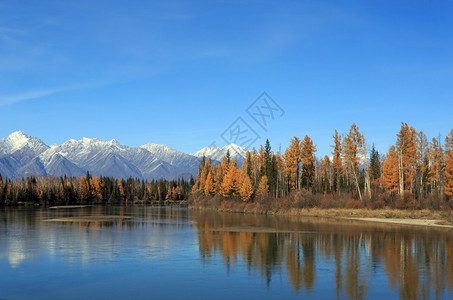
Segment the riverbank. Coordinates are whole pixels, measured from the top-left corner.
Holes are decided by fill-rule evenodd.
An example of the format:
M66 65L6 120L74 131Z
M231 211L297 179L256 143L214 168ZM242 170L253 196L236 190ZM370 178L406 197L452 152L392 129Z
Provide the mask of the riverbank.
M354 220L366 222L373 222L403 225L412 225L430 227L440 227L453 229L453 215L451 211L417 210L403 210L387 208L374 210L363 208L359 209L341 208L296 208L284 209L266 208L266 206L258 203L244 203L233 201L221 201L218 205L208 204L198 201L189 205L189 209L209 210L223 212L249 214L258 214L273 215L293 217L302 217L329 218Z

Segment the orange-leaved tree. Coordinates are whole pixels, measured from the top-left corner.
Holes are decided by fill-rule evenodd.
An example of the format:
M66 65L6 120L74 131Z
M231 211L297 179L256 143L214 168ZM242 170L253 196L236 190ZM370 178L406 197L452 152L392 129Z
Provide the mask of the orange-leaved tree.
M307 187L307 188L311 188L313 186L315 173L315 165L314 167L315 159L315 152L317 151L316 146L308 135L305 135L304 139L301 143L301 158L303 174L303 181Z
M398 160L397 153L395 148L396 147L392 145L389 149L387 153L386 157L383 163L383 171L382 176L384 184L384 188L392 194L394 194L398 191L399 183L399 175Z
M224 197L233 196L237 194L239 190L240 171L236 166L236 161L233 160L229 162L227 171L223 179L221 186L221 192Z
M284 158L288 183L290 189L300 189L299 176L299 171L301 160L301 144L298 138L294 136L284 154Z
M239 192L242 200L245 202L249 201L253 193L253 188L250 179L250 178L246 173L243 176L240 189Z
M261 199L265 198L268 194L268 180L266 175L263 175L260 180L259 183L256 193L256 197L259 199Z
M416 172L417 160L417 132L412 126L408 127L407 123L402 123L401 128L397 135L396 149L398 157L399 179L399 193L401 193L405 190L413 191L414 181L413 183L414 176Z
M364 144L364 139L363 135L359 131L357 126L354 122L350 128L349 132L343 140L343 157L345 165L346 170L348 171L348 175L351 176L358 194L361 201L362 199L361 193L359 185L358 175L360 164L360 157L359 155Z
M451 199L453 199L453 151L451 150L450 149L447 162L445 170L445 194Z
M206 196L210 196L214 195L215 191L214 180L213 182L212 174L211 170L208 174L205 185L204 190Z

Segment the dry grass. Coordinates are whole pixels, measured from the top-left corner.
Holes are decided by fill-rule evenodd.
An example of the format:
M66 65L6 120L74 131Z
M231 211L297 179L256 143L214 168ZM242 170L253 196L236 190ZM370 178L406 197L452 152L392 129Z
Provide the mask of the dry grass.
M389 223L419 225L431 226L446 225L450 228L453 223L453 215L450 210L405 209L383 208L378 208L381 206L378 202L373 208L377 209L360 207L356 201L346 201L348 208L322 208L318 206L310 207L296 207L291 198L282 198L278 203L266 201L259 203L246 203L232 199L215 199L215 201L208 199L192 199L190 207L194 209L204 209L225 212L252 214L260 214L289 216L298 218L303 217L349 219Z

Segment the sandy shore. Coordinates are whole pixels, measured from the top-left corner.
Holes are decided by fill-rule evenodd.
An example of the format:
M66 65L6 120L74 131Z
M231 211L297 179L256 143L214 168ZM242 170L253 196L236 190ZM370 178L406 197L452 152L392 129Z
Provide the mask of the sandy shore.
M211 210L220 212L254 214L263 214L294 218L299 219L305 217L324 218L349 220L390 224L397 225L408 225L453 229L453 216L444 211L418 210L414 210L380 209L376 210L364 209L344 209L302 208L294 208L286 210L265 210L256 206L251 208L242 206L223 208L196 206L190 206L191 209Z
M432 227L438 227L449 228L453 229L453 225L443 224L441 223L446 222L442 220L428 219L412 219L390 218L362 218L348 217L344 219L348 219L357 220L371 222L388 223L402 225L412 225Z

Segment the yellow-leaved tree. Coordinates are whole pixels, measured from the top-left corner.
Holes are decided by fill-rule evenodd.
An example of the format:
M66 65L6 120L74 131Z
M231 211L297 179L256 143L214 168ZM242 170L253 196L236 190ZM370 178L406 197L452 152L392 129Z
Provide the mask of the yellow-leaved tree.
M246 202L250 200L253 193L253 188L251 183L250 178L246 173L244 177L243 175L241 186L239 191L241 198L244 202Z
M215 191L214 181L213 180L212 176L212 172L209 172L207 177L205 185L204 190L206 196L210 196L214 195Z
M315 174L315 165L314 167L315 159L315 152L317 151L316 146L308 135L305 135L304 139L301 143L301 158L303 174L303 181L307 188L311 188L313 186Z
M284 154L284 158L287 177L290 189L300 189L299 171L301 160L301 147L300 140L294 136Z
M233 196L237 194L239 189L240 171L236 166L236 161L232 160L228 165L228 168L221 185L221 194L225 197Z
M256 193L256 197L259 199L264 199L268 194L268 180L266 175L263 175L260 180L259 183Z

